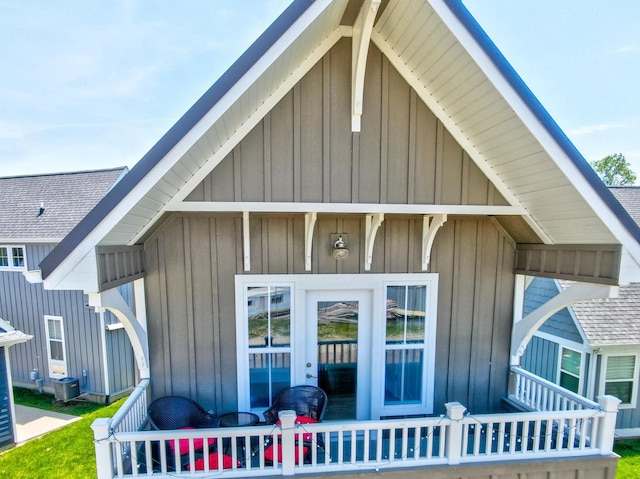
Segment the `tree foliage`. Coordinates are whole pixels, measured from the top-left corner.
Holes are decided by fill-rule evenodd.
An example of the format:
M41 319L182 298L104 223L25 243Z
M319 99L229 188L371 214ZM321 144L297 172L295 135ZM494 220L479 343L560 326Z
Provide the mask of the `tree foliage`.
M636 180L636 174L631 170L631 166L622 153L616 153L596 161L590 163L592 167L607 186L618 186L633 185Z

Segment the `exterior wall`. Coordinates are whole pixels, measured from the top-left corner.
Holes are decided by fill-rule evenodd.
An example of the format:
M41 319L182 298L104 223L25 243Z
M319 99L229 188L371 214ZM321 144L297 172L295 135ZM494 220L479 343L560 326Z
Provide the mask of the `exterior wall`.
M350 104L351 86L351 39L343 39L308 73L186 199L194 201L207 201L389 203L501 205L507 204L491 184L396 71L373 45L369 53L363 103L362 129L360 133L352 133Z
M79 378L81 391L90 393L99 401L103 401L107 392L104 374L104 348L100 317L93 309L88 307L86 298L81 291L45 291L41 284L29 284L20 272L0 272L0 317L11 323L13 327L33 336L22 348L10 348L13 381L16 386L34 388L38 387L30 378L31 370L38 369L45 390L53 392L56 379L48 376L47 348L44 315L63 316L68 377ZM26 245L27 261L31 268L36 267L55 245L49 244ZM122 356L113 358L112 368L120 369L123 363L132 363L132 353L128 352ZM118 353L122 353L125 349L122 338L118 342ZM128 388L134 385L134 375L130 373ZM122 388L122 378L112 386ZM87 371L87 376L82 376L83 369Z
M264 201L459 204L506 204L493 187L417 96L374 47L369 55L361 134L350 132L351 43L346 39L338 43L190 195L192 201ZM234 274L243 274L242 221L240 214L175 214L145 242L146 281L153 397L182 393L217 411L235 409L237 403ZM444 412L444 402L459 401L475 413L497 411L506 395L512 315L514 245L493 219L482 217L464 218L451 216L435 238L430 271L440 273L436 357L435 413ZM304 274L304 215L250 215L251 274ZM313 241L312 274L364 273L365 221L363 215L318 215ZM421 273L422 217L387 215L375 241L371 273ZM345 262L336 262L328 253L331 233L348 233L351 254Z
M558 343L534 336L526 348L521 360L521 366L526 370L556 384L557 379L559 351L560 347Z
M13 445L15 441L13 429L12 406L10 400L12 396L9 390L10 385L7 367L7 356L6 352L10 348L0 347L0 449Z

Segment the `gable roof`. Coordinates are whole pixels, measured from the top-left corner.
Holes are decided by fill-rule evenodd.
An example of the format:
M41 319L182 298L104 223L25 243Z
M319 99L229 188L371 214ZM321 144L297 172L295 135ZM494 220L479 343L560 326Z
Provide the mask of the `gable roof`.
M455 138L505 199L528 213L524 217L543 242L559 244L623 244L640 263L640 229L624 210L499 52L459 0L389 0L380 6L371 35L371 40ZM43 277L54 286L97 245L132 244L139 242L154 224L199 183L340 38L353 35L354 19L362 2L343 0L295 0L240 58L105 197L40 265Z
M73 229L107 192L128 170L123 167L112 169L10 177L0 178L0 243L17 243L58 242Z
M28 335L14 328L6 321L0 318L0 347L7 347L11 346L15 344L22 343L32 339L33 335Z

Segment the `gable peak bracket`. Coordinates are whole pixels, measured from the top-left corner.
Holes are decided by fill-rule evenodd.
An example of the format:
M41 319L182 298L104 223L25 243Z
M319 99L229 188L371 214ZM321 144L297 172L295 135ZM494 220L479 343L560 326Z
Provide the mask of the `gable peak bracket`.
M365 271L370 271L372 263L373 249L376 236L378 230L384 220L384 213L366 214L366 221L365 225L366 229L365 234Z
M427 215L423 216L422 252L422 265L421 267L422 271L427 271L429 267L432 247L437 232L444 224L447 220L447 214L438 214L436 215Z
M361 119L363 108L363 95L366 65L371 36L375 19L381 0L365 0L360 10L353 27L352 40L352 97L351 101L352 119L352 132L359 132L361 129Z
M311 262L312 246L314 230L317 219L317 212L309 212L305 214L305 271L311 271Z

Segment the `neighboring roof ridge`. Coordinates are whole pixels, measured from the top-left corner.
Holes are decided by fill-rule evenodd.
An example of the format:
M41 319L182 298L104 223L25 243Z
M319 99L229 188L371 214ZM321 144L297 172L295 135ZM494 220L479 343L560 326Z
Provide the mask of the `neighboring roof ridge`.
M65 176L81 174L96 173L103 173L113 171L128 170L128 166L121 166L117 167L109 168L86 170L63 172L58 172L35 174L30 174L11 176L4 177L0 177L0 180L4 180L26 178L35 178L57 176Z

